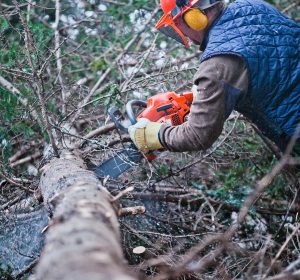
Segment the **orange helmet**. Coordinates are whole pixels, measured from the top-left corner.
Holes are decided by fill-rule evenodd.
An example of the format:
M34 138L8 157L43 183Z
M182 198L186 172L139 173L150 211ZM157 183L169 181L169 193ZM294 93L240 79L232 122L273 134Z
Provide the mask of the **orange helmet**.
M176 25L175 22L178 17L184 15L186 11L192 8L198 8L202 10L214 5L215 3L221 0L160 0L161 7L164 13L162 17L155 26L159 31L172 38L184 45L188 48L189 44L188 40L186 37Z

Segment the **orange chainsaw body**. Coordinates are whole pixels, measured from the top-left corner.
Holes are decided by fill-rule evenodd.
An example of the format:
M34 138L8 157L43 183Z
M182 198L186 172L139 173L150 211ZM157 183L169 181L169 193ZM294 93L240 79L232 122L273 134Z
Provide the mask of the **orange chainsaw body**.
M192 103L193 99L193 92L187 92L180 94L175 93L177 92L165 92L163 93L159 93L151 97L147 101L147 106L138 116L138 118L146 118L153 122L157 122L166 123L174 126L179 125L185 122L190 111L190 107Z
M193 100L193 96L192 92L186 92L178 95L176 92L166 92L164 93L159 93L149 98L147 102L139 100L130 100L126 105L127 120L125 118L117 107L113 107L109 108L108 113L110 117L115 124L117 128L125 132L128 132L128 127L124 125L123 120L128 125L128 119L133 124L135 124L137 118L146 118L151 121L156 122L167 123L173 126L179 125L185 122L190 112L190 107ZM95 172L98 177L110 176L112 178L116 178L125 171L132 167L133 163L139 162L143 157L132 142L130 146L124 149L111 158L102 163L95 168ZM143 155L150 161L154 160L161 151L157 150ZM136 115L132 107L137 107L144 108L143 111Z

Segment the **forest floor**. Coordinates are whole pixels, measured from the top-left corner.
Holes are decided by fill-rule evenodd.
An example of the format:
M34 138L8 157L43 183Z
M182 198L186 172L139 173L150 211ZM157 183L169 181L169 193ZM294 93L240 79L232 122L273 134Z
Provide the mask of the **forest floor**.
M158 92L175 91L179 93L190 90L193 82L193 76L198 69L200 53L197 46L187 49L159 34L154 27L161 13L157 1L101 1L97 0L55 1L43 0L39 5L32 1L16 1L2 0L0 7L0 244L9 246L0 246L0 279L20 279L35 266L41 251L44 228L48 221L38 186L41 169L55 153L64 149L77 150L90 168L119 152L129 141L128 135L121 135L112 125L107 116L107 110L112 104L123 110L127 101L136 98L145 100ZM143 276L156 280L179 279L286 279L286 275L298 277L300 247L298 213L300 209L298 198L299 174L279 158L273 145L257 133L257 129L241 116L234 112L226 122L221 136L208 151L189 153L175 153L164 151L151 163L144 159L117 179L100 178L102 183L114 196L125 191L121 201L123 206L145 206L146 212L142 215L120 217L123 250L131 268ZM288 16L299 21L299 6L296 1L270 1ZM13 260L17 255L27 261L20 267L8 259L8 254ZM137 253L134 249L143 246L142 253ZM126 193L129 186L135 189Z

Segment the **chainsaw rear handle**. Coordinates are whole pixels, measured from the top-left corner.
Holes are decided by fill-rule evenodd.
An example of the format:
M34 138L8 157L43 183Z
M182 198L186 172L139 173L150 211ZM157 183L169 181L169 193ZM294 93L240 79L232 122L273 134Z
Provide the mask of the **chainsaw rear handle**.
M130 100L126 105L126 112L129 119L132 124L133 125L137 123L137 120L135 114L133 110L133 107L138 107L145 108L147 107L147 103L146 101L138 100Z

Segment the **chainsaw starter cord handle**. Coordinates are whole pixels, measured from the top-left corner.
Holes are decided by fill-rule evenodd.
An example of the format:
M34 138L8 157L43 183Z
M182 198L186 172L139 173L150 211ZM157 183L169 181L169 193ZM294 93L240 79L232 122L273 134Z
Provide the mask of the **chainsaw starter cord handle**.
M132 124L133 125L137 123L137 120L135 114L133 110L133 107L140 107L145 108L147 107L147 103L146 101L138 100L129 100L131 101L127 102L126 107L125 107L127 115L129 119Z

